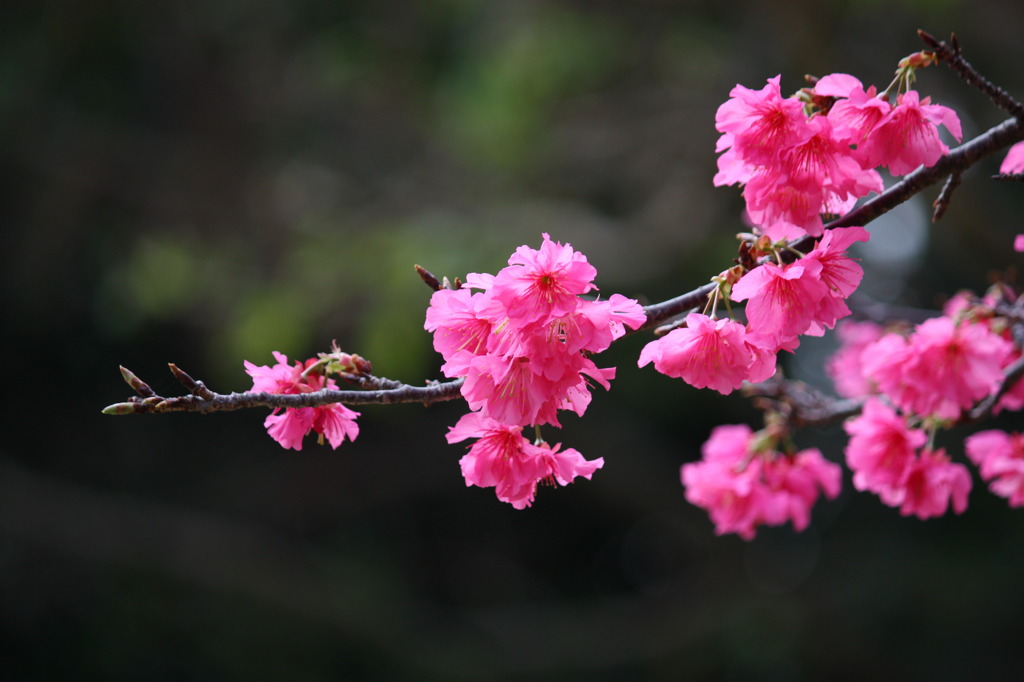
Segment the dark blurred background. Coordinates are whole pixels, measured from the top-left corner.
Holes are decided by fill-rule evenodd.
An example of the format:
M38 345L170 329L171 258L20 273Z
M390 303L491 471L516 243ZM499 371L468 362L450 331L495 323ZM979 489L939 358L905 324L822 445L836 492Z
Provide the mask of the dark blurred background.
M971 62L1019 96L1024 94L1024 6L1019 1L571 2L240 0L165 2L5 2L0 9L0 223L4 229L5 357L10 367L0 459L0 677L12 680L865 679L1004 679L1023 665L1024 517L976 483L968 514L920 523L846 487L838 501L818 504L810 530L765 529L754 542L715 536L705 513L685 503L677 475L715 424L758 420L744 399L697 391L634 365L645 338L628 338L602 358L620 369L610 394L598 391L587 415L546 434L607 464L591 481L540 493L533 509L518 512L486 490L465 487L457 463L464 450L443 440L464 409L459 405L364 407L356 443L284 452L261 428L265 412L114 418L99 410L130 395L116 368L123 363L165 395L181 391L165 369L171 360L223 393L250 387L241 360L270 363L272 349L303 359L338 343L371 359L378 374L415 383L441 375L422 322L429 292L412 271L416 262L443 276L497 270L520 243L538 247L542 231L583 251L598 269L600 289L652 302L689 290L730 264L742 205L736 188L714 188L714 110L737 82L756 88L780 72L786 94L800 88L802 74L845 71L884 88L900 58L921 48L915 29L958 34ZM1020 188L987 180L998 164L991 158L968 173L945 220L930 228L926 214L935 189L874 225L865 291L876 299L931 308L958 286L983 287L989 271L1012 263L1011 235L1023 231ZM983 131L1004 116L943 68L922 72L918 89L959 110L967 136ZM790 373L817 381L827 340L807 343ZM841 460L840 428L799 436ZM943 444L962 458L957 431Z

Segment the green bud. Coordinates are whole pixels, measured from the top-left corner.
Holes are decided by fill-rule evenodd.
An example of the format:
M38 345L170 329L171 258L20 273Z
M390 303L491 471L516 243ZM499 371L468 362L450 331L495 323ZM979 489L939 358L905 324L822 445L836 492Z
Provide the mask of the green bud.
M136 412L137 408L136 404L131 402L123 402L110 405L101 410L103 414L112 415L122 415L133 414Z

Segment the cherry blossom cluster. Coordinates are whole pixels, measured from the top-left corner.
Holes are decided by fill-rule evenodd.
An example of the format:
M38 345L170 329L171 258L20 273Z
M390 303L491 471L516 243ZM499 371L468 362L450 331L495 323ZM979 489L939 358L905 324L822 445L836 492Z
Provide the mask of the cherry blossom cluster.
M884 190L881 170L898 177L935 164L949 152L939 131L961 140L961 125L956 113L911 89L916 69L938 62L938 52L920 52L901 61L894 80L882 91L841 72L818 78L792 96L783 97L778 75L757 91L738 84L716 114L718 168L713 184L741 186L751 232L742 234L738 263L715 277L705 308L692 308L683 321L643 347L637 364L723 394L773 378L779 352L796 350L803 335L819 336L834 327L841 345L825 367L840 397L860 410L843 425L850 438L844 452L854 487L909 515L924 519L966 510L973 472L936 444L938 434L987 414L1024 410L1021 348L1024 301L1005 285L995 285L986 296L956 295L940 315L912 327L842 320L852 314L847 302L864 275L849 250L871 236L863 226L827 227L827 221L850 212L861 199ZM624 295L597 296L596 270L584 255L544 234L539 250L521 245L497 274L472 273L454 285L424 276L434 290L424 322L449 383L432 382L418 392L442 387L446 399L462 396L470 410L446 433L448 443L471 441L459 464L467 486L494 488L497 498L520 510L532 505L540 485L564 486L603 467L603 458L588 460L575 449L548 444L541 436L540 426L561 427L560 412L586 413L594 384L608 389L616 368L598 366L593 358L624 335L679 311L653 313ZM843 470L816 449L797 450L791 438L792 412L766 400L764 429L756 432L746 425L716 426L703 446L701 460L680 467L686 499L707 511L718 533L753 539L759 527L791 523L797 531L807 528L814 503L840 494ZM273 366L243 363L254 384L246 399L273 408L263 425L282 447L300 450L310 432L335 448L358 435L357 413L332 399L363 403L362 394L332 395L337 377L383 393L416 388L372 376L368 361L335 347L328 353L294 363L275 350ZM1024 434L991 429L967 436L962 450L992 492L1024 507ZM184 407L202 409L230 402L171 366L191 395L165 400L125 368L121 372L140 397L104 410L113 415ZM999 170L1008 180L1024 174L1024 141L1011 146ZM306 401L272 400L267 396L317 394ZM1013 246L1024 252L1024 233Z
M856 489L876 493L884 504L899 508L902 514L927 518L945 514L950 505L958 513L965 511L972 478L966 466L953 462L944 450L933 445L937 432L964 420L978 403L995 398L993 412L1024 409L1024 382L1004 386L1006 369L1021 359L1021 353L1011 340L1012 322L997 312L1008 291L997 286L982 300L961 293L946 305L944 315L926 320L912 329L889 331L871 322L847 323L839 327L840 348L826 366L840 396L866 399L862 413L844 425L850 437L845 454ZM968 437L965 450L993 491L1010 499L1013 507L1024 503L1024 455L1013 436L1000 431L988 431Z
M890 101L892 91L908 87L915 69L927 61L908 57L888 90L879 94L874 85L865 89L859 80L847 74L830 74L791 97L782 97L779 76L769 79L765 88L755 91L738 84L716 114L716 127L722 134L717 145L719 171L713 180L716 186L741 184L749 219L761 233L775 239L792 236L794 226L807 235L821 236L823 228L822 215L844 215L859 199L884 188L878 168L885 167L894 175L904 175L922 165L931 166L949 150L939 137L938 125L944 125L959 142L962 136L959 118L950 108L932 103L910 88L896 95L895 103Z
M478 438L460 462L468 485L495 487L498 498L520 508L530 505L538 482L552 480L565 485L578 475L589 478L604 460L585 461L576 451L551 448L539 438L532 445L521 434L523 426L551 424L559 428L558 411L567 409L581 416L591 401L590 382L609 388L615 368L599 368L590 357L605 350L629 328L636 329L646 322L646 315L637 301L615 294L605 300L580 297L595 290L596 270L583 254L544 235L540 250L521 245L496 275L471 273L461 289L441 288L432 295L424 327L433 333L433 345L445 360L441 370L448 377L465 377L461 392L473 412L462 419L448 434L449 442Z
M746 301L746 325L730 319L715 319L704 314L690 313L685 325L646 345L637 362L641 367L653 362L656 370L671 377L681 378L696 388L711 388L725 395L749 382L761 382L774 374L779 350L795 350L802 334L820 335L850 312L844 300L858 287L863 274L861 267L847 255L847 248L856 241L867 241L869 234L863 227L829 229L812 250L789 263L767 262L748 271L730 286L735 270L720 278L724 288L730 288L733 301ZM766 248L777 248L777 243Z
M932 62L926 52L904 59L892 84L881 94L845 73L824 76L792 97L782 97L778 76L757 92L737 84L717 113L719 168L714 185L741 185L753 232L742 264L719 276L709 312L688 314L685 325L646 345L638 362L698 387L726 393L773 376L778 352L795 350L802 334L819 335L851 313L845 301L859 284L864 271L846 253L852 243L870 239L863 227L825 229L823 217L846 214L867 193L883 191L880 167L897 176L935 163L949 150L939 137L939 125L961 140L958 115L909 89L914 69ZM1004 368L1019 355L1004 333L963 313L926 322L909 335L886 334L875 324L846 325L840 333L844 344L829 366L841 396L867 398L862 414L845 425L851 437L845 453L857 489L873 492L886 504L922 518L943 515L950 503L958 514L966 508L971 479L968 470L931 445L936 427L951 422L1001 386ZM688 501L707 509L718 533L735 532L749 540L758 524L776 525L790 519L798 530L805 526L819 488L834 497L840 486L839 468L825 462L816 450L778 456L773 440L743 427L719 427L704 446L702 461L681 468ZM987 460L982 474L1000 491L1017 491L1019 463L1008 455ZM714 316L718 298L745 303L745 322ZM1024 164L1024 144L1012 147L1000 171L1015 174ZM788 245L807 236L820 238L806 254ZM1022 406L1024 399L1009 391L998 404ZM998 452L1019 453L1012 436L1001 434L1006 444ZM804 481L799 495L787 483L792 480Z
M748 541L755 536L757 527L763 525L777 526L791 521L797 531L805 529L810 521L810 510L822 493L831 500L839 494L841 487L841 467L825 459L818 449L807 449L789 454L777 451L777 435L771 427L755 434L747 425L725 425L716 427L702 447L702 458L699 462L684 464L680 470L687 501L708 511L718 534L735 533Z
M286 449L301 450L305 436L312 432L318 433L318 443L323 444L325 437L334 450L347 438L353 442L360 431L356 419L360 414L338 403L316 407L276 408L265 420L264 425L270 436ZM334 379L325 376L325 364L322 358L312 358L305 361L296 361L292 366L284 354L274 350L273 355L277 362L271 366L258 366L246 360L244 364L245 370L253 379L253 391L288 395L314 392L324 388L335 389L337 385Z

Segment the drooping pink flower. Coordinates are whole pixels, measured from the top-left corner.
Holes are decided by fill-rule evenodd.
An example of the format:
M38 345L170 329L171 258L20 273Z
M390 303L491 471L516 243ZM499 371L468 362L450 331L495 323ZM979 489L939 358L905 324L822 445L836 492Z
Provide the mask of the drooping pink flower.
M736 533L748 541L755 536L757 527L763 525L780 525L790 520L798 531L808 526L810 510L822 492L831 499L838 495L841 482L841 473L838 466L825 460L817 450L806 450L791 456L775 452L754 452L755 435L744 425L717 426L702 447L702 460L681 466L681 479L686 491L686 499L709 512L717 534Z
M832 380L838 395L847 398L860 398L875 392L875 387L865 376L861 354L864 349L879 339L885 331L881 326L870 321L856 322L845 320L836 326L836 331L840 344L838 350L830 357L825 366L826 372Z
M916 459L916 451L925 444L927 437L923 431L910 428L905 419L877 398L868 398L860 415L846 422L845 430L851 436L845 451L847 464L853 473L853 484L858 490L876 492L887 505L896 506L902 502L902 489L909 471Z
M1005 174L1015 174L1024 173L1024 142L1019 142L1010 147L1005 158L1000 165L999 172Z
M844 301L857 289L864 272L858 263L847 255L847 251L853 243L860 241L867 242L871 236L864 227L855 227L828 229L818 244L803 260L816 259L822 264L820 278L828 290L827 295L823 296L814 317L812 326L830 328L834 327L837 320L850 314L850 310Z
M840 466L825 459L817 448L803 450L790 456L780 454L765 463L763 477L766 486L774 492L777 507L781 512L780 524L788 520L792 521L794 529L799 532L807 528L810 521L810 511L822 492L829 499L834 499L840 493L842 475Z
M775 372L775 354L757 346L748 340L745 327L739 323L728 319L712 319L702 314L692 313L686 317L686 326L675 329L666 335L646 345L639 356L638 366L642 367L652 362L658 371L671 377L681 378L695 388L710 388L726 395L741 387L744 381L760 382L768 378Z
M903 497L899 504L901 516L914 515L921 519L927 519L944 515L951 504L955 513L961 514L967 509L968 497L972 484L969 472L964 465L951 462L942 449L934 450L925 449L909 468L902 487Z
M826 198L825 188L819 183L811 182L790 182L784 172L774 167L760 169L751 175L743 191L747 213L751 222L766 233L773 233L773 226L780 221L798 226L804 233L814 236L820 235L824 226L821 217L822 207Z
M958 142L963 138L959 119L954 111L946 106L930 104L930 98L919 99L918 93L912 90L898 96L897 103L874 127L860 148L867 167L886 166L893 175L905 175L920 166L933 166L949 149L939 138L938 125L944 125Z
M806 258L783 266L768 262L749 271L732 287L732 299L736 301L747 300L746 310L749 327L768 340L764 345L775 344L776 348L781 347L806 332L815 321L821 300L829 294L829 288L821 279L822 264L819 260Z
M989 482L989 489L996 495L1007 498L1011 507L1024 507L1024 434L1007 432L1000 430L988 430L973 434L965 440L965 450L968 457L978 468L982 479Z
M287 449L301 450L304 437L312 431L327 439L334 450L347 438L352 442L358 435L359 429L355 419L361 414L338 403L316 407L290 408L276 408L265 420L264 425L269 435ZM259 366L244 360L245 371L253 378L252 390L276 394L299 394L317 391L324 388L335 389L337 385L333 379L327 378L317 371L312 371L303 376L305 370L317 363L317 358L311 358L304 363L297 360L293 366L284 354L274 351L273 355L277 361L274 366Z
M589 479L595 471L603 466L603 457L588 462L574 449L561 450L559 445L552 447L547 444L534 445L521 435L522 427L507 425L474 412L463 416L455 426L450 428L446 438L450 444L473 438L477 439L461 459L460 464L467 486L494 487L498 499L510 503L518 510L532 505L538 484L543 481L556 482L561 485L569 485L578 475Z

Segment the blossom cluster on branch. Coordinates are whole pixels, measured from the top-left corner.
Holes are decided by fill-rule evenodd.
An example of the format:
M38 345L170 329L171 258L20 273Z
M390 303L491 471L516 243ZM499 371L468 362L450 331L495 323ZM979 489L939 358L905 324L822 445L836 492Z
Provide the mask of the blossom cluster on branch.
M1010 146L997 178L1020 179L1024 166L1024 106L972 70L954 40L947 44L921 33L929 49L904 58L884 90L842 73L812 79L792 96L783 96L778 75L758 91L738 84L716 114L719 159L714 184L741 186L747 223L735 264L712 278L711 284L647 308L620 294L601 296L594 282L598 272L583 254L543 233L541 247L519 246L498 274L472 273L451 283L416 267L433 291L423 324L444 361L441 370L449 380L418 387L374 376L369 361L338 349L296 363L274 351L275 365L243 364L254 382L250 391L221 396L172 365L172 371L190 395L165 399L123 367L122 374L139 396L105 409L112 414L272 407L264 427L284 447L299 450L310 432L335 448L358 435L357 413L344 405L464 399L469 410L447 433L448 443L472 441L460 462L466 485L493 488L498 498L520 510L533 504L540 484L563 485L592 476L605 462L545 441L540 427L560 427L559 411L585 414L594 384L609 390L616 369L599 366L593 358L626 334L655 327L658 337L644 346L637 364L726 395L744 387L764 413L764 429L734 424L714 428L699 461L681 466L686 499L707 510L718 532L753 538L758 527L791 522L798 531L809 525L811 509L822 494L833 499L841 490L842 469L813 448L797 450L792 435L798 426L847 418L845 460L855 486L905 514L925 518L966 510L972 480L969 469L936 443L939 432L1024 406L1024 296L1002 283L981 297L957 294L940 314L917 325L841 321L852 313L847 302L865 274L848 249L871 238L864 225L934 183L948 179L936 203L935 219L945 210L964 170L989 154ZM943 62L1014 117L951 152L941 135L963 138L958 114L912 88L918 69ZM962 449L994 493L1024 506L1024 436L992 429L969 436ZM776 366L779 352L796 352L804 335L819 336L836 326L841 346L827 367L840 397L833 399L782 377ZM879 169L904 178L886 190ZM339 379L356 387L342 391Z

